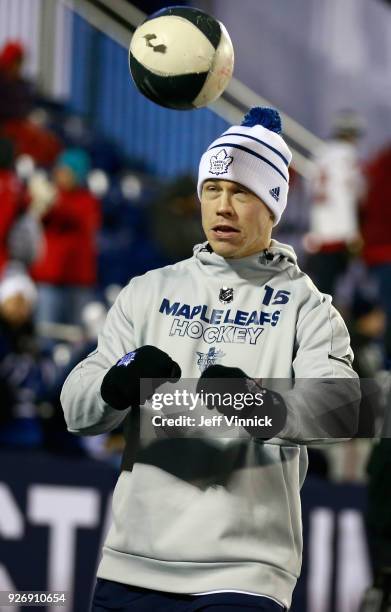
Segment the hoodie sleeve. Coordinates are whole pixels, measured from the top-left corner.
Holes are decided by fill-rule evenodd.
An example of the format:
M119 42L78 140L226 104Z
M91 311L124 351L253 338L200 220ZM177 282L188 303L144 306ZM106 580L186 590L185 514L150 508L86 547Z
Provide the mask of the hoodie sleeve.
M359 379L352 366L353 358L348 331L342 318L338 312L332 305L330 296L313 292L299 316L296 333L295 357L293 362L294 382L292 390L282 393L288 409L287 423L284 429L278 437L304 444L334 442L351 438L357 431L359 406L361 397Z
M96 350L74 368L67 378L63 386L61 394L61 401L68 430L73 433L84 435L94 435L109 431L118 426L125 418L129 410L119 411L111 407L103 401L100 392L102 380L109 369L125 354L135 349L133 323L131 319L131 304L132 282L122 290L107 316L103 330L99 336Z

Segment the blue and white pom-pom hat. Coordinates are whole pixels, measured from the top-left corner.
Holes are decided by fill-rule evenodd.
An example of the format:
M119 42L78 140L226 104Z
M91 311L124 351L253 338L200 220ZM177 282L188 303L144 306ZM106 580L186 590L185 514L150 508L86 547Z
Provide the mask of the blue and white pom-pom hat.
M206 180L215 179L231 181L239 183L254 193L267 205L274 215L274 226L277 225L286 206L289 186L289 174L288 169L293 155L280 134L282 129L280 116L277 110L269 108L254 107L248 112L240 126L232 126L212 143L202 157L200 163L197 190L201 200L202 185Z

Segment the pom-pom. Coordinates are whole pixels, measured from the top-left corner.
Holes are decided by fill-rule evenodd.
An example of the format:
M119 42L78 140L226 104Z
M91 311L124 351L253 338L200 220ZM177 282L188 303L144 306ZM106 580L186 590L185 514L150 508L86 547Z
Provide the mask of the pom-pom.
M252 127L256 125L260 125L278 134L280 134L282 130L281 117L277 110L272 108L262 107L253 107L245 116L241 124L243 126L248 127Z

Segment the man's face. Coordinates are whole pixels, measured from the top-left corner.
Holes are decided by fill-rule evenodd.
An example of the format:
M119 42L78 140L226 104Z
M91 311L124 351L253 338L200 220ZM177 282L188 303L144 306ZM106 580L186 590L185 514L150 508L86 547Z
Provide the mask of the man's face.
M0 305L0 312L4 319L13 327L17 327L22 326L25 322L29 320L32 315L32 303L26 299L24 295L20 293L17 293L5 299Z
M54 169L53 175L54 183L60 190L65 191L71 191L76 188L77 184L77 180L75 175L71 169L67 166L59 166Z
M226 258L242 258L261 251L269 246L273 224L273 216L271 212L261 199L240 184L234 182L214 179L205 181L202 186L201 201L202 225L208 241L214 251L219 255Z
M5 72L9 79L18 79L21 77L21 73L23 64L23 58L21 57L15 57L12 61L7 67Z

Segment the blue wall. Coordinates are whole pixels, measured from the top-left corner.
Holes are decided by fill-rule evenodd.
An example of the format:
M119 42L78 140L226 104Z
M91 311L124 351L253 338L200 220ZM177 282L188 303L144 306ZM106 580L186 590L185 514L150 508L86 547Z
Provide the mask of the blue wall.
M73 21L73 36L71 94L70 105L75 111L89 116L95 128L118 142L129 156L145 162L150 170L163 177L170 177L179 173L190 172L196 173L201 155L211 141L228 127L227 123L210 110L203 109L187 112L165 109L149 101L138 92L129 75L127 50L105 35L98 32L78 15L74 14Z

